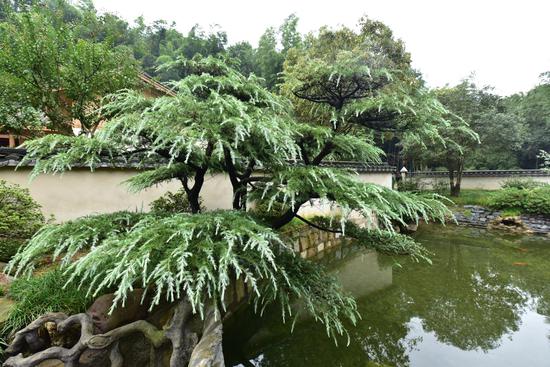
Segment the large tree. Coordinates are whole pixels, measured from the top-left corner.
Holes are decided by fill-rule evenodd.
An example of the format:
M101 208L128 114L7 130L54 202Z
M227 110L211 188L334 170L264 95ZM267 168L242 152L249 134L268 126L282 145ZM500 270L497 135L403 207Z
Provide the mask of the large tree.
M538 168L538 155L540 150L550 151L550 142L548 138L548 132L550 128L550 71L540 75L540 84L535 87L525 94L514 95L506 99L506 104L509 110L514 113L525 122L525 137L523 146L519 155L520 162L523 168Z
M490 118L489 113L496 113L494 107L497 97L476 88L474 84L466 80L455 87L447 87L436 90L436 95L449 111L447 115L449 124L441 124L438 128L443 140L436 140L422 141L405 139L403 143L405 154L417 163L425 164L431 167L445 167L448 172L450 191L451 196L458 196L460 191L462 175L468 157L473 157L475 150L479 144L479 136L469 128L474 124L482 125L481 120ZM484 129L489 130L489 126L483 126Z
M0 24L0 77L4 80L9 80L10 94L12 106L21 106L21 114L28 106L38 110L45 116L46 126L55 131L70 133L74 120L79 120L85 133L93 133L104 117L100 112L101 96L135 84L137 70L135 62L126 49L113 48L108 41L102 43L78 38L74 32L75 25L59 24L54 16L35 11L26 13L14 14L6 21Z
M281 203L295 213L307 196L336 200L343 207L343 214L355 209L366 215L377 213L381 229L393 237L393 221L443 218L448 210L433 197L399 193L376 185L356 182L349 172L315 166L294 164L302 154L301 137L305 134L316 136L321 143L331 131L295 122L285 100L265 90L257 78L243 76L223 60L210 57L205 59L181 60L174 66L186 68L187 77L175 84L177 96L149 100L134 92L118 93L106 108L114 117L93 137L68 137L52 135L28 143L28 159L35 160L35 173L62 172L82 162L93 168L109 157L131 156L144 164L156 163L158 167L129 179L129 186L137 191L173 179L180 180L192 208L193 214L121 213L94 216L59 225L46 226L14 260L10 269L29 274L44 256L53 253L61 257L61 265L71 277L96 295L115 290L115 308L136 287L147 289L153 306L164 300L177 304L198 320L205 314L205 330L198 344L185 336L191 332L188 325L181 325L180 314L176 311L171 329L159 333L172 342L172 366L185 366L210 340L211 358L220 358L221 325L215 322L214 315L225 306L225 294L233 278L242 278L253 291L252 297L260 308L275 300L281 301L283 316L290 312L290 297L298 297L315 319L326 324L328 334L334 336L345 332L343 320L356 318L355 304L318 266L292 255L290 249L273 229L288 219L286 212L270 226L245 213L246 199ZM205 175L217 172L226 172L234 186L234 210L202 213L198 201ZM332 139L330 155L353 155L376 161L380 152L363 140L346 137ZM62 324L80 322L84 325L78 351L89 347L89 340L103 340L101 348L116 348L116 337L90 336L84 327L89 322L83 315L72 318L52 320ZM418 251L418 245L399 237L387 241L386 251ZM8 352L16 353L24 347L24 340L50 317L37 320L36 325L21 331ZM69 358L62 349L47 349L34 355L32 366L55 352ZM120 336L129 331L138 331L137 324L130 324L110 334ZM10 363L17 365L31 361L22 357L15 357ZM261 169L262 175L252 174Z

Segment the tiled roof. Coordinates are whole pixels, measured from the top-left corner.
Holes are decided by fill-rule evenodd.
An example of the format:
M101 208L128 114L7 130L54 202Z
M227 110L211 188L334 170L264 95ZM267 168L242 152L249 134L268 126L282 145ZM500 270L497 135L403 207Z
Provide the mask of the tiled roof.
M10 167L15 166L20 162L26 153L27 152L23 149L0 148L0 167L4 167L6 166Z
M155 89L166 95L171 96L175 96L176 94L173 90L169 88L165 85L153 79L151 76L144 72L140 72L138 78L142 81L147 84L151 86Z
M320 164L321 167L337 168L344 169L349 169L357 171L358 173L381 172L379 173L388 172L395 172L396 168L385 163L377 164L367 164L359 162L353 161L325 161Z
M463 171L462 176L465 177L510 177L517 176L515 177L536 176L550 176L550 171L546 170L538 169L518 169L516 170L469 170ZM418 177L448 177L448 171L416 171L414 172L409 172L408 175Z
M321 167L326 167L355 170L359 173L378 172L395 172L395 167L389 165L385 163L379 164L365 164L360 162L346 161L328 161L321 163ZM0 167L14 167L18 165L26 154L26 149L0 148ZM162 162L156 164L152 162L146 166L140 165L135 161L121 159L117 160L107 159L98 165L99 168L137 168L138 166L141 168L153 168ZM26 166L33 166L33 162L29 162ZM295 163L297 162L289 162L289 164Z

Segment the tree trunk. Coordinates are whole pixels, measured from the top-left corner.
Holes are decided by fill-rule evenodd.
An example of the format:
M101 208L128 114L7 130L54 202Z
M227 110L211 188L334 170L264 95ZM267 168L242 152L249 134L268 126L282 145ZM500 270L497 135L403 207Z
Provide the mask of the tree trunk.
M450 195L454 197L458 197L460 194L460 183L456 182L458 183L451 184L450 191Z
M15 148L16 146L15 136L11 133L8 132L8 136L9 142L8 147L11 148Z
M454 197L458 197L460 195L462 175L464 166L463 160L461 159L456 167L453 165L449 165L448 169L449 173L450 189L450 195Z

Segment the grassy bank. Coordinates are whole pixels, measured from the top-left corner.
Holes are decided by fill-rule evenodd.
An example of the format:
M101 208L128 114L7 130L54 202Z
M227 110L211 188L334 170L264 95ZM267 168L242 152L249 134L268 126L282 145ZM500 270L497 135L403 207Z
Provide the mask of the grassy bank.
M451 206L478 205L487 207L489 204L489 198L497 191L495 190L467 189L462 189L458 197L454 197L446 195L454 204L448 204Z

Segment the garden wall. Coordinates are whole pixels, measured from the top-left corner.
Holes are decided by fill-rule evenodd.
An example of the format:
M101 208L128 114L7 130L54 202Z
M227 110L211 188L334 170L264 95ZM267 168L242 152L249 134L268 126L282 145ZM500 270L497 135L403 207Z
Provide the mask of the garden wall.
M129 193L123 182L136 174L139 170L128 168L121 169L109 168L100 168L93 172L88 169L75 169L61 175L40 175L30 182L29 178L30 168L24 167L16 171L12 168L0 168L0 179L12 183L18 184L29 189L31 195L42 207L43 211L47 216L53 215L56 221L65 221L85 215L96 213L105 213L123 210L148 210L149 204L167 191L177 191L181 186L180 182L174 181L151 188L139 193ZM232 202L232 188L230 182L222 175L206 176L202 197L205 206L210 209L224 209L231 208Z
M96 213L105 213L123 210L148 210L150 203L168 191L175 191L181 188L179 181L174 181L154 187L139 193L129 193L123 182L141 171L129 165L114 167L106 164L92 172L85 168L77 168L62 175L40 175L30 182L29 175L33 165L16 168L24 154L24 150L0 148L0 179L29 189L31 196L41 205L46 216L54 215L56 221L65 221L85 215ZM205 182L201 196L205 207L210 210L219 209L230 209L232 205L232 188L228 177L222 174L216 174L205 177ZM355 162L336 162L332 165L338 168L345 168L356 169L360 173L356 176L359 181L376 183L391 188L392 182L392 167L385 165L370 167L365 167ZM332 209L328 205L317 202L312 202L304 205L300 213L304 215L311 215L322 214Z
M466 189L478 189L495 190L501 188L503 183L507 180L513 178L530 178L536 181L550 184L550 171L540 170L482 170L477 171L464 171L462 179L461 188ZM448 172L420 171L415 172L410 172L406 177L416 179L428 187L439 181L448 182Z

